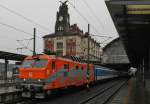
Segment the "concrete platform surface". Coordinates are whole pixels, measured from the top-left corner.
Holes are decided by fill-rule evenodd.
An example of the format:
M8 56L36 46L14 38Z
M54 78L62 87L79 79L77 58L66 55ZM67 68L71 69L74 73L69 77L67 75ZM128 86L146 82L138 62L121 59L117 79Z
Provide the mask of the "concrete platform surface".
M7 93L18 92L19 90L14 87L0 87L0 95L3 94Z
M127 85L126 85L122 88L121 89L112 99L108 104L150 104L150 80L148 80L148 79L144 82L138 78L132 77L134 78L132 78L128 81Z

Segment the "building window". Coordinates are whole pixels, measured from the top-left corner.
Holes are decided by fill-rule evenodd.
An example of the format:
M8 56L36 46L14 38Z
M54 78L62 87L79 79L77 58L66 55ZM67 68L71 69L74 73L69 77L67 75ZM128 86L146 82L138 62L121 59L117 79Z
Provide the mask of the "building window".
M76 55L76 40L74 39L68 39L66 42L66 53L68 56L75 55Z
M62 42L58 42L57 45L57 49L63 49L63 43Z
M58 56L63 56L63 50L57 50L57 52L56 52Z
M76 52L76 47L74 47L76 46L72 47L72 52Z
M52 41L46 40L44 44L45 44L45 47L43 48L50 50L50 51L54 51L54 42Z
M63 31L65 29L61 26L59 26L58 29L58 31Z

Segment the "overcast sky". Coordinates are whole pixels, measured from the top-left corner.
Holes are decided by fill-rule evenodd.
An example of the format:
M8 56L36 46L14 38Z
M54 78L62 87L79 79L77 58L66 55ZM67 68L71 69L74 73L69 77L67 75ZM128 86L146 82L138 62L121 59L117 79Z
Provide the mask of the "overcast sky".
M54 28L56 19L56 13L58 10L60 4L59 0L0 0L0 50L2 51L13 52L17 53L15 52L21 53L21 49L17 51L17 47L18 48L24 47L24 45L29 47L29 49L24 49L22 50L22 54L31 54L30 48L32 51L32 41L27 41L29 40L23 41L17 41L15 40L20 40L33 38L32 33L33 35L33 28L36 27L37 29L37 36L38 34L37 42L37 46L36 48L38 53L42 52L43 50L43 41L41 37L47 34L52 33L54 32ZM88 21L91 26L90 33L95 35L104 36L104 35L109 37L110 36L114 38L118 37L118 35L115 29L105 4L103 0L69 0L70 3L67 5L69 5L70 21L71 24L77 23L80 28L85 32L87 31L87 27ZM38 25L32 23L15 14L16 13L18 13L31 20L43 26L45 27L43 28ZM106 40L108 38L92 37L95 38L98 42L102 42ZM79 12L81 13L83 17L79 16ZM19 33L18 29L24 31ZM75 7L75 8L71 5L70 4L71 2ZM13 29L14 27L18 30ZM83 19L86 18L87 20ZM61 0L64 1L66 0ZM28 33L23 33L26 32Z

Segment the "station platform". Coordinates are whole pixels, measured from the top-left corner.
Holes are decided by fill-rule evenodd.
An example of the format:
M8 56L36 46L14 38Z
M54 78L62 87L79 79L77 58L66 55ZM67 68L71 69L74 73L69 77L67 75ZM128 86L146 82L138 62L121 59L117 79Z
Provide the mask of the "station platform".
M21 91L19 90L14 87L2 87L4 88L0 88L0 95L7 93L17 92Z
M130 79L129 79L128 83L123 87L120 90L111 100L109 103L110 104L150 104L150 80L145 80L145 82L144 82L138 78L134 77Z
M15 104L16 100L17 102L20 97L21 97L20 90L16 89L15 84L14 82L10 81L8 81L0 80L0 104Z

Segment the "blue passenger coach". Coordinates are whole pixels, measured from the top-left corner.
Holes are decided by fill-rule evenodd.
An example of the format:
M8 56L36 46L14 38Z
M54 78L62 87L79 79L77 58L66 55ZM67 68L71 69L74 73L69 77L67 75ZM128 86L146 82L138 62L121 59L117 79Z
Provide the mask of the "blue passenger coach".
M118 71L108 68L100 66L95 66L94 68L95 80L100 80L113 78L118 77Z

